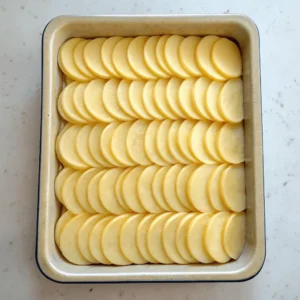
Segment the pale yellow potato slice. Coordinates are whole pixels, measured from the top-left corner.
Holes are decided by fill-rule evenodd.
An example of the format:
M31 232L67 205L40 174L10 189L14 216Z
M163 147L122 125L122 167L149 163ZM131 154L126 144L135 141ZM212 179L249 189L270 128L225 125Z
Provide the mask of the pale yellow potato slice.
M142 165L149 165L152 163L149 159L146 154L145 147L145 136L147 128L148 128L149 122L144 120L136 120L132 125L128 133L126 142L126 146L129 157L137 164Z
M205 248L203 239L206 226L208 222L212 216L212 214L208 213L204 213L196 216L192 219L188 227L186 241L187 239L187 246L189 250L189 251L195 259L201 263L208 264L206 263L211 263L214 261L211 256L207 253Z
M213 35L210 35L203 37L199 43L198 44L196 50L196 61L198 66L203 74L210 78L214 80L224 81L227 79L220 73L219 73L212 63L211 58L211 54L214 43L218 40L219 40L219 37Z
M224 77L229 78L234 78L238 77L242 75L242 59L240 50L236 43L226 38L221 38L215 42L212 48L211 53L211 59L214 66Z
M74 62L79 71L91 80L95 78L95 76L88 68L85 63L84 58L84 49L86 45L91 41L89 40L82 40L75 46L73 54L74 58Z
M204 119L211 120L211 118L207 111L205 104L206 95L209 84L210 86L211 80L204 76L203 76L199 78L198 78L194 84L192 90L192 100L193 108L194 106L196 112L199 114L200 118Z
M147 111L144 106L143 101L143 92L145 85L146 81L137 80L139 81L132 81L129 88L129 103L134 112L140 117L138 118L149 120L153 119Z
M143 218L139 223L137 228L136 239L136 243L138 250L142 256L145 260L151 263L157 263L159 262L155 259L153 257L150 253L147 246L147 236L148 230L153 221L156 217L158 215L154 214L148 214L143 216Z
M166 73L171 76L172 74L171 70L170 69L167 64L165 57L165 45L170 35L164 35L159 38L159 39L156 46L156 53L157 61L159 65L163 70Z
M209 127L211 123L208 121L200 121L196 123L196 124L192 129L188 143L189 143L189 148L193 154L197 159L199 162L209 164L214 164L215 162L206 150L206 149L204 145L204 140L205 134Z
M56 244L60 249L60 238L61 232L65 226L74 216L71 212L67 210L65 213L63 213L57 222L55 226L55 240Z
M128 59L128 62L130 66L139 77L146 80L152 80L157 78L157 76L153 73L151 71L147 66L145 62L144 54L144 50L146 42L147 42L148 38L147 36L138 36L133 39L130 43L128 47L127 55Z
M126 113L125 113L119 105L117 96L117 92L120 81L120 79L114 78L112 78L104 84L103 92L102 97L103 104L107 112L113 117L120 121L129 121L134 119L131 117Z
M114 66L116 70L121 76L122 77L129 80L138 80L139 78L137 75L130 66L127 55L128 53L128 49L129 45L133 39L134 38L123 38L117 42L113 50L112 55L112 61Z
M122 184L122 193L124 201L130 209L131 210L138 213L142 213L146 212L145 208L141 205L137 192L137 185L138 179L140 175L143 171L144 167L139 166L131 169L124 178Z
M133 166L137 164L132 160L128 154L126 146L126 142L128 134L129 131L133 123L129 122L124 122L119 125L114 132L112 137L111 146L112 153L115 159L121 164L127 166Z
M62 45L59 50L58 57L58 63L63 73L73 80L81 82L86 82L90 80L90 78L81 73L75 64L73 55L76 45L82 41L84 40L80 38L71 38Z
M101 151L100 145L100 141L102 133L106 125L107 124L99 123L95 125L90 133L88 144L89 146L89 150L93 158L101 165L105 167L112 167L112 163L111 165L104 157Z
M91 216L87 213L83 213L72 218L64 227L61 232L60 237L60 249L64 257L70 262L74 264L81 265L86 265L91 263L83 257L79 249L77 239L79 230L87 219Z
M181 42L184 40L184 37L177 35L172 35L167 39L164 50L166 63L173 74L181 78L186 78L190 77L190 75L182 66L180 62L179 55L179 50Z
M159 111L155 103L154 98L154 88L156 84L156 81L151 80L146 82L143 89L142 99L143 105L145 109L148 113L153 119L161 120L165 118L163 114Z
M171 207L173 211L180 212L190 211L184 206L183 206L178 197L176 191L176 182L178 175L180 171L183 167L183 165L177 164L171 167L166 173L163 180L163 190L164 198L169 206Z
M112 219L105 227L102 233L101 241L101 245L104 255L112 264L119 265L127 265L132 263L123 255L121 250L120 243L120 234L122 226L125 222L132 214L123 214Z
M105 68L112 77L120 78L121 77L119 73L117 71L113 64L112 55L114 48L118 42L123 38L119 36L112 36L114 37L107 38L103 43L101 49L101 56L103 64Z
M237 78L235 79L231 79L226 82L220 92L218 98L218 108L220 113L225 120L232 123L236 123L240 122L244 119L243 98L243 83L241 78Z
M243 163L238 165L230 165L227 169L222 172L220 183L220 190L221 198L226 206L231 210L235 212L240 212L246 209L245 178L245 172Z
M194 139L190 136L194 130L193 128L198 124L193 120L186 120L181 123L181 124L178 130L178 138L177 142L179 149L184 157L188 160L192 162L197 162L196 155L195 157L194 151L190 151L193 149L190 144L190 140Z
M130 81L126 79L122 79L120 83L119 84L117 91L117 97L119 106L123 109L123 111L133 118L138 119L139 117L138 115L132 108L129 101L129 90L131 82L132 81Z
M194 105L193 107L192 94L192 90L194 85L196 81L196 78L191 77L184 80L181 85L179 89L179 94L178 98L179 102L179 105L186 116L186 118L197 119L195 120L200 119L199 115L196 111Z
M193 206L189 200L187 196L187 184L190 177L193 172L199 166L197 165L186 165L180 170L176 179L175 185L177 196L182 205L187 208L191 211L195 211L196 210Z
M55 146L56 155L60 162L64 167L68 166L68 163L66 163L61 155L59 147L60 141L62 137L63 137L65 133L69 128L73 126L72 124L68 123L67 124L63 126L63 127L57 136Z
M74 168L75 169L87 169L88 165L83 162L78 155L76 149L76 139L77 135L81 129L82 127L79 125L74 125L72 126L71 126L65 131L57 142L57 150L63 161L69 166Z
M62 194L61 193L62 187L64 184L66 180L69 176L75 172L74 169L66 167L67 168L63 168L58 174L55 179L55 194L57 199L63 204Z
M181 85L183 81L183 79L177 77L173 77L168 80L168 82L166 88L166 101L168 106L173 114L174 114L179 118L186 118L186 117L179 104L179 90Z
M144 264L148 262L140 253L138 249L136 239L137 241L137 236L138 232L137 231L139 223L142 221L145 215L141 214L135 214L131 216L122 224L120 231L120 246L122 254L132 263L137 264Z
M163 187L163 183L165 175L171 167L172 166L163 166L165 167L161 167L155 174L153 180L152 186L152 190L154 198L159 206L163 209L167 211L172 211L172 209L168 204L164 196Z
M97 262L102 264L109 265L112 263L104 256L102 242L102 237L103 231L107 224L115 218L115 216L105 216L105 217L98 221L97 223L92 229L88 237L88 241L89 249L92 255Z
M117 168L113 168L108 170L107 170L100 179L98 188L99 190L99 195L100 201L107 211L108 211L113 214L118 215L125 213L126 213L126 211L119 203L116 197L115 188L115 184L117 179L121 173L122 173L123 169Z
M230 212L220 212L213 215L208 222L204 231L204 245L207 252L216 262L221 263L225 263L229 261L230 257L225 251L223 244L223 234L225 226L231 214Z
M197 46L201 39L200 37L196 36L189 36L183 39L181 43L179 49L179 59L182 66L191 76L199 77L203 74L197 65L195 58L196 50Z
M94 159L90 152L89 147L89 139L90 133L93 129L93 125L86 125L82 127L81 128L77 135L75 143L76 150L79 157L83 162L89 166L94 167L98 167L100 166L98 162Z
M209 201L207 194L207 184L210 176L217 166L218 165L200 165L197 169L193 171L188 181L187 188L187 195L189 200L196 209L201 212L215 212Z
M217 122L213 122L206 131L203 141L204 142L204 146L206 150L210 157L212 157L214 161L221 162L223 162L222 158L219 155L216 146L216 141L218 132L222 127L225 124L223 123Z
M227 123L218 131L217 139L216 140L217 150L220 156L224 161L235 164L238 164L244 161L244 129L242 123L233 124Z
M180 212L173 215L169 217L167 221L165 222L162 233L162 240L164 249L168 257L173 261L178 264L188 264L188 260L187 262L180 254L176 247L176 233L181 220L188 214L184 212Z
M104 79L109 79L112 77L111 76L106 69L103 63L101 53L101 49L106 39L107 38L95 38L97 39L90 40L88 44L85 46L83 55L84 61L89 70L96 76L101 78Z
M156 83L153 90L153 96L155 105L159 111L165 118L170 119L177 119L178 117L171 110L167 103L166 92L167 85L169 81L166 79L160 78Z
M147 247L150 253L159 263L166 264L171 264L175 262L169 258L165 251L163 246L162 235L163 230L164 226L167 221L174 213L169 212L165 212L167 213L160 214L153 220L151 225L149 227L147 235Z
M137 192L139 200L139 201L146 211L152 213L160 213L164 211L156 202L152 191L152 185L154 177L156 173L160 168L160 167L156 165L152 165L145 168L140 175L137 182Z
M212 81L209 86L206 93L205 102L205 106L209 115L212 120L220 122L224 122L225 121L220 113L218 109L218 99L220 92L224 85L224 83L219 81Z
M88 202L93 209L98 213L103 214L109 214L109 213L105 208L101 202L100 200L99 191L99 184L100 180L102 177L106 172L106 170L103 170L94 175L88 184L87 192L87 196Z
M223 172L228 166L227 164L223 164L221 165L220 165L212 172L208 181L207 188L207 193L209 201L212 207L217 211L226 211L230 210L228 208L223 201L221 197L220 190L221 177Z
M87 122L91 123L95 123L97 121L96 120L88 111L85 105L84 100L84 93L88 83L80 83L75 89L75 90L73 94L73 103L76 110L80 116L80 117L84 118Z
M189 213L182 219L178 225L176 232L175 241L176 247L182 258L190 263L197 263L197 261L191 254L187 246L187 233L188 227L193 218L200 214L195 212L193 213Z
M115 192L117 200L122 207L127 211L131 211L131 210L128 206L125 201L122 193L122 189L123 181L125 177L132 168L125 168L127 169L123 169L122 173L119 175L116 181L115 188Z
M112 147L112 138L115 131L118 127L121 124L118 122L113 122L106 126L101 134L100 143L101 152L104 157L111 165L119 167L123 167L124 165L118 162L113 155L111 145Z
M99 122L109 123L114 121L114 119L107 111L104 106L103 101L103 90L105 82L103 79L97 79L88 83L88 84L84 92L84 102L85 106L90 114Z
M223 234L223 245L226 252L230 257L234 259L238 259L242 253L245 246L246 240L246 216L244 212L239 212L241 213L235 213L230 216L225 225L224 231Z
M145 63L151 72L160 78L168 78L169 74L162 69L159 64L158 61L156 54L156 50L157 44L160 38L160 36L153 36L149 37L145 44L144 49L144 55Z
M89 245L89 236L91 232L94 227L100 220L104 218L104 216L102 215L97 214L92 216L91 216L85 221L80 229L79 228L77 239L78 247L81 253L85 259L91 263L97 264L98 262L91 253Z
M58 98L57 103L57 110L60 116L61 117L66 121L70 123L75 124L75 122L67 116L62 107L61 98L62 100L61 94L63 93L61 93Z
M93 209L90 204L88 200L88 186L93 177L99 173L104 169L101 168L91 168L82 173L78 179L76 184L75 187L75 194L78 201L80 205L85 211L90 213L93 214L97 211Z
M155 121L150 122L146 131L144 143L145 143L145 150L146 154L150 161L154 163L155 164L162 166L166 165L169 163L164 159L162 158L158 151L157 147L156 140L158 129L161 123L161 121L157 120L153 120Z

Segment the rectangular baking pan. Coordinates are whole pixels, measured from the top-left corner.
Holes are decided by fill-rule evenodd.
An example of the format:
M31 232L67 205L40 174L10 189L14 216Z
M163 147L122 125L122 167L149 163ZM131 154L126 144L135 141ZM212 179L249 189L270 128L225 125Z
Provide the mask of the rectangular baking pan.
M133 16L58 16L45 27L42 44L42 105L38 207L36 259L40 271L51 280L59 282L156 282L201 281L243 281L253 277L261 270L265 257L265 238L262 139L259 41L259 35L256 25L248 17L240 15L183 15ZM210 34L229 37L237 41L241 49L243 58L243 69L245 125L246 188L247 204L247 240L245 250L239 259L226 264L199 265L145 265L111 266L94 265L90 266L77 266L67 262L62 256L55 244L54 237L55 224L60 214L60 203L55 199L54 186L54 181L59 169L59 164L55 154L55 140L61 126L61 120L56 109L56 102L63 85L62 75L57 65L57 56L60 46L68 39L72 37L82 37L87 38L115 36L164 35L164 34L195 35L201 36Z

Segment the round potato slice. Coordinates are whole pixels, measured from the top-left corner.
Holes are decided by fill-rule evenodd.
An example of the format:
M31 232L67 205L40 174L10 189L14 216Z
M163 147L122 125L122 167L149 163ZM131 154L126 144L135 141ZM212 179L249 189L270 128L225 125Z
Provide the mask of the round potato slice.
M198 161L204 163L208 164L212 164L216 162L209 155L204 145L204 140L205 134L209 127L211 123L207 121L199 121L192 129L190 136L189 143L189 147L194 156L196 157Z
M101 241L101 245L103 252L105 256L112 264L119 265L127 265L132 263L123 255L121 250L120 243L120 234L122 225L126 222L125 221L132 215L128 214L123 214L112 219L105 227L102 233Z
M67 116L62 107L61 100L62 99L61 94L60 94L57 101L57 110L61 118L62 118L66 121L72 124L75 124L75 122Z
M215 169L218 166L214 165L201 165L192 173L188 181L187 190L187 195L189 200L196 209L201 212L213 212L214 210L209 201L207 194L207 185L210 175Z
M214 44L218 39L219 41L219 37L212 35L208 35L201 39L201 40L198 44L196 50L196 61L198 66L202 72L204 74L210 78L214 80L225 81L226 79L225 77L218 72L212 63L211 58L211 52Z
M220 190L221 198L226 206L231 210L235 212L240 212L246 209L245 181L245 172L243 163L238 165L233 165L229 166L226 170L224 170L221 176L220 185Z
M65 213L63 213L57 222L55 226L55 240L56 244L60 249L60 238L61 232L64 227L74 216L71 212L67 210Z
M55 194L57 199L63 204L62 196L61 191L62 191L62 187L64 184L66 180L70 175L74 173L74 170L71 168L65 167L67 168L63 168L56 177L55 180Z
M90 114L98 121L100 122L109 123L114 121L114 119L107 111L104 106L103 101L103 90L105 82L103 79L97 79L88 83L88 84L84 92L84 102L85 106Z
M123 198L128 207L133 211L138 213L142 213L146 212L144 208L141 204L137 193L137 185L138 179L140 175L143 171L144 167L139 166L131 169L124 178L122 184L122 192Z
M143 216L143 218L139 223L137 228L136 243L138 250L142 256L145 260L151 263L158 263L158 261L153 258L149 251L147 247L147 236L148 230L153 220L158 216L155 214L148 214Z
M106 70L110 73L111 77L114 77L119 78L120 76L113 64L112 57L113 50L117 43L118 42L123 38L119 36L112 36L114 37L107 38L103 43L101 49L101 56L103 64Z
M60 249L64 257L69 261L74 264L81 265L86 265L91 263L83 257L78 246L77 239L78 233L80 229L84 223L91 215L84 213L79 215L72 218L64 227L61 232L60 237Z
M166 102L172 113L174 114L179 118L186 118L186 117L179 104L179 90L181 85L183 81L183 79L177 77L173 77L169 79L169 80L166 87Z
M189 213L186 215L184 217L180 222L177 227L175 239L176 247L182 258L190 263L197 263L197 261L191 254L187 246L187 234L188 226L195 216L199 215L199 213L194 212L196 213Z
M113 50L112 55L112 61L115 68L117 72L118 73L124 78L130 80L137 80L139 79L137 75L130 66L128 59L127 52L128 54L128 49L129 45L133 39L134 38L123 38L117 42Z
M114 216L107 216L103 218L102 218L95 224L90 233L88 237L88 241L89 249L94 259L99 263L108 265L112 263L104 256L102 242L102 237L103 231L107 224L115 218Z
M235 213L231 215L225 225L223 236L223 242L224 248L226 252L230 257L234 259L238 259L242 253L245 246L246 240L246 216L244 212L239 212L241 213Z
M206 251L203 240L205 228L212 215L212 214L208 213L204 213L196 216L192 219L188 227L186 240L187 242L187 246L190 252L195 259L200 262L205 264L210 263L214 261Z
M206 150L210 157L212 157L214 161L221 162L223 162L222 158L219 155L216 146L216 140L218 132L224 124L225 123L213 122L206 131L203 141L204 142L204 146Z
M221 38L215 42L212 48L211 52L211 56L212 62L214 66L224 77L229 78L234 78L238 77L242 75L242 59L240 50L236 43L226 38Z
M129 157L137 164L142 165L149 165L152 163L149 159L146 154L145 147L145 136L147 128L148 128L149 122L144 120L136 120L132 125L128 133L126 142L126 146Z
M85 46L83 54L84 61L89 70L96 76L104 79L108 79L112 77L111 76L105 68L105 67L102 60L101 51L102 46L106 39L107 38L95 38L97 39L90 40L88 44Z
M159 263L166 264L170 264L175 263L168 256L165 251L163 246L162 235L163 230L164 226L167 221L174 213L169 212L165 212L167 213L160 214L153 220L148 230L147 237L147 247L150 253Z
M167 64L165 57L165 45L167 41L170 36L169 35L165 35L160 37L156 46L156 55L159 66L163 69L163 71L171 76L172 74L171 70L170 69Z
M190 77L189 73L185 71L180 62L179 55L179 51L180 45L184 39L184 37L177 35L172 35L167 39L164 50L166 63L173 74L181 78L186 78Z
M228 209L224 203L223 203L220 192L220 187L221 177L223 172L228 166L227 164L223 164L219 166L212 172L208 181L207 188L207 193L209 201L212 207L217 211L228 211Z
M80 42L84 40L80 38L72 38L65 42L61 47L58 54L58 63L63 73L73 80L81 82L86 82L90 80L90 78L81 73L75 64L73 55L76 45L80 43Z
M152 213L160 213L164 211L161 207L157 204L153 195L152 186L153 180L156 173L160 168L160 167L156 165L152 165L145 168L140 175L137 182L137 192L139 200L139 201L146 211Z
M244 119L243 102L243 83L240 77L236 79L231 79L226 82L220 92L218 97L218 101L217 105L220 113L225 120L232 123L236 123L240 122Z
M180 254L176 247L176 234L178 226L181 221L187 214L188 213L182 212L181 213L177 213L169 217L167 221L165 223L163 228L162 237L163 246L166 253L169 258L173 261L178 264L188 264L188 260L187 262Z
M116 181L115 188L115 192L118 203L127 211L131 211L129 207L128 206L125 201L122 193L122 189L123 181L125 177L132 168L125 168L127 169L123 169L122 173L119 175Z
M229 261L230 257L225 251L223 245L223 234L225 226L231 214L230 212L220 212L213 215L208 222L204 231L204 245L207 252L209 256L213 258L216 262L221 263L225 263Z
M141 214L135 214L131 216L123 223L121 227L120 234L120 246L122 253L131 263L138 264L144 264L148 262L140 253L137 246L137 241L136 243L137 237L138 231L137 231L139 223L142 221L145 215Z
M209 115L212 120L220 122L224 122L225 121L222 116L219 112L218 107L218 98L221 90L224 85L224 83L219 81L212 81L208 87L206 94L205 101L205 106Z
M63 137L65 133L69 128L73 126L72 124L68 123L67 124L63 126L61 130L57 136L55 146L56 155L59 160L64 167L68 165L68 164L63 158L60 152L60 150L59 146L61 138Z
M147 42L148 38L147 36L138 36L133 39L130 43L128 47L128 50L127 55L129 64L136 74L143 79L148 80L152 80L157 78L157 76L150 71L145 62L144 54L144 50L146 42Z
M181 43L179 49L179 59L182 66L191 76L199 77L203 74L197 65L195 58L196 49L199 42L200 42L201 38L197 36L187 36Z
M216 140L217 150L220 156L224 161L235 164L238 164L244 161L244 133L243 124L241 123L234 124L226 123L218 132Z
M160 38L160 36L152 36L150 37L149 37L145 44L144 49L144 57L146 66L148 67L150 71L158 77L163 78L168 78L169 74L164 71L160 66L158 63L158 60L156 56L156 50L157 44Z

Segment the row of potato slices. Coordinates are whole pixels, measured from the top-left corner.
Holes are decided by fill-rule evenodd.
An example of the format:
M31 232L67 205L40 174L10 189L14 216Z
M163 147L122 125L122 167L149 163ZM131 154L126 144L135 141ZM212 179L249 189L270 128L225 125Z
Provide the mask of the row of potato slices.
M240 163L244 161L244 132L242 123L234 124L203 121L182 120L174 121L168 120L160 121L156 120L151 122L143 120L136 120L138 121L120 123L116 122L108 124L100 123L96 125L73 125L69 124L65 126L58 136L56 142L56 152L59 159L64 166L68 166L77 169L86 169L90 167L97 167L101 166L108 167L126 167L138 165L152 165L150 164L164 165L180 163L184 164L199 163L213 164L226 162L236 164Z
M244 212L239 213L221 212L213 214L209 213L174 213L168 212L160 214L126 214L119 216L92 215L85 213L75 216L67 210L61 217L57 223L55 231L55 241L65 258L72 263L80 265L93 264L107 264L122 265L151 263L172 264L213 263L211 262L227 263L231 258L236 259L241 255L245 244L245 237L246 221Z
M159 78L168 78L172 76L177 76L182 78L197 77L205 75L215 80L223 81L230 78L235 78L241 76L242 72L242 62L240 50L236 44L228 39L215 36L207 36L203 38L194 36L184 37L178 35L164 36L139 36L135 38L129 37L125 38L117 36L106 38L98 38L91 40L87 40L80 38L73 38L65 42L60 49L58 57L59 66L64 73L73 80L84 82L97 78L109 79L113 77L131 80L136 80L140 79L151 80Z
M243 83L241 78L231 79L226 82L216 81L212 81L205 76L198 78L192 77L184 80L174 76L170 79L163 79L147 81L131 81L114 78L107 81L101 79L97 79L87 83L72 82L65 87L61 93L58 100L58 110L63 119L75 124L83 124L96 122L131 121L135 119L157 120L170 119L190 119L237 123L242 121L244 117L243 108Z
M64 168L57 176L55 182L55 190L57 199L70 211L74 214L79 214L85 212L91 213L112 214L120 215L129 212L146 213L144 212L159 213L166 211L184 212L195 211L205 212L228 211L240 212L246 209L244 164L234 165L185 165L178 164L174 165L161 167L156 165L145 167L140 166L126 169L118 168L104 169L92 168L83 172L74 170L70 168Z

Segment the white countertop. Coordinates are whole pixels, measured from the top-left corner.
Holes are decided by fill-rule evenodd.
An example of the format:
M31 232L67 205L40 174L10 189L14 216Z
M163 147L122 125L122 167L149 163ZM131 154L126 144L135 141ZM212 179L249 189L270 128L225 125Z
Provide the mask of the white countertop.
M299 282L300 270L300 201L299 194L300 172L300 57L300 35L299 0L211 1L187 0L182 1L176 0L163 1L153 0L136 1L132 0L88 1L83 5L83 1L51 0L0 0L0 135L1 139L0 154L0 188L1 192L0 217L0 281L1 299L28 299L32 300L47 299L184 299L284 299L295 300L300 298L300 286ZM34 256L36 215L39 144L41 73L41 37L43 29L49 20L60 14L98 14L107 14L238 13L248 14L256 23L260 31L261 43L262 87L264 138L265 182L267 234L267 256L265 264L259 275L249 282L239 283L140 284L92 285L62 285L54 283L44 278L37 269Z

